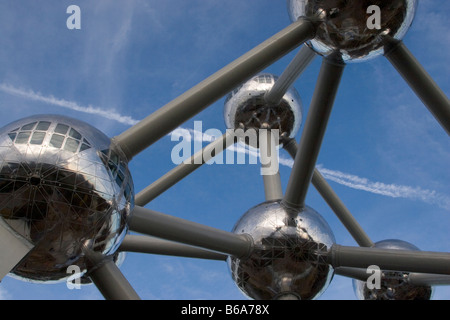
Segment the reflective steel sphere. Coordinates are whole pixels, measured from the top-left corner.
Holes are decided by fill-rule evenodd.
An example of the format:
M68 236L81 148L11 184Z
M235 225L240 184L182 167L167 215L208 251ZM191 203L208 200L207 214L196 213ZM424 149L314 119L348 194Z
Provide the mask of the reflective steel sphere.
M261 128L266 129L278 129L280 137L295 137L300 128L302 120L302 105L300 97L297 91L293 88L289 89L278 104L270 104L266 102L265 95L274 86L277 77L271 74L265 74L257 75L230 93L227 97L225 102L224 113L225 122L228 129L242 129L246 131L250 129L257 130ZM256 147L253 142L245 141L246 143Z
M315 38L306 44L318 53L326 56L335 51L340 51L344 61L362 61L383 54L382 36L388 36L400 40L404 37L413 22L417 5L417 0L288 0L288 9L291 20L296 21L299 17L304 16L320 21ZM375 5L379 8L379 29L372 27L375 11L368 11L369 7Z
M409 272L391 271L382 271L381 285L381 289L368 289L367 283L359 280L353 280L353 285L356 296L361 300L429 300L432 298L433 290L432 286L415 286L408 283ZM384 240L375 244L376 248L396 250L403 250L420 251L417 247L407 242L399 240Z
M81 270L85 270L87 262L83 250L90 250L108 255L113 255L127 232L127 220L134 204L134 191L133 183L127 164L127 160L120 150L113 145L108 137L93 127L83 122L63 116L40 115L19 120L0 129L0 215L12 228L32 242L35 246L25 259L12 271L12 276L39 282L59 281L68 277L67 268L71 265L79 266Z
M241 291L251 299L283 299L287 297L308 300L318 298L327 288L334 274L334 270L322 257L321 253L325 252L336 242L333 233L326 221L315 211L308 207L295 214L287 211L278 201L262 203L249 210L235 225L233 232L239 234L248 234L253 237L255 248L250 257L243 259L232 257L228 260L233 279Z

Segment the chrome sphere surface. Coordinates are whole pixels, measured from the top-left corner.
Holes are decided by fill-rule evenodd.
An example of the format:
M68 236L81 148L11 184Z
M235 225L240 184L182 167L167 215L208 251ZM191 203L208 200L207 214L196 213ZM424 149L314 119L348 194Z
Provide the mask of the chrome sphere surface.
M266 129L274 129L279 130L279 137L288 137L293 138L299 131L302 121L302 105L300 97L294 87L288 90L279 103L275 104L266 103L265 94L271 90L275 83L277 77L271 74L265 73L256 76L231 92L225 100L224 113L225 122L228 129L242 129L246 131L250 129L257 130L261 128ZM245 142L255 147L253 143Z
M382 36L387 36L400 40L404 37L413 22L417 6L417 0L288 0L288 9L291 20L294 21L303 16L319 21L316 37L306 44L318 53L326 56L335 51L339 51L345 61L362 61L383 54ZM376 12L367 9L371 6L377 6L379 10L379 29L372 26L372 18Z
M431 300L433 293L433 288L430 286L415 286L408 283L409 272L389 271L382 271L381 285L381 289L368 289L366 282L357 280L353 280L353 285L355 293L358 299L363 300ZM394 240L386 240L375 243L376 248L396 250L401 250L420 251L417 247L407 242L393 239Z
M134 187L125 156L113 145L108 137L98 130L86 123L63 116L49 115L40 115L19 120L0 129L0 218L4 219L13 229L33 243L35 247L19 265L13 270L11 275L25 280L41 282L57 281L67 278L67 267L71 265L79 266L81 271L85 271L87 262L83 250L90 250L108 255L114 254L128 230L127 220L134 204Z
M325 252L336 242L333 233L326 221L315 211L308 207L295 214L289 212L277 201L263 203L249 210L235 225L233 232L239 234L248 234L253 237L255 249L249 258L241 259L230 257L228 261L233 279L241 291L247 296L253 299L283 299L287 297L294 297L298 299L307 300L318 298L328 287L334 274L334 269L322 259L321 253Z

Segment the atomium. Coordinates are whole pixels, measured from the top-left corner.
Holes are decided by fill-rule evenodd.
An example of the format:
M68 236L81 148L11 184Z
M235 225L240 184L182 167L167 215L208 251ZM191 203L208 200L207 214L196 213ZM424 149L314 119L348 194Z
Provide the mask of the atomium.
M240 259L229 257L229 264L233 279L244 294L253 299L260 299L264 300L294 297L307 300L318 298L327 288L333 276L334 270L330 265L321 259L321 253L325 252L336 242L333 233L326 221L316 212L311 208L307 207L294 214L282 206L278 200L261 204L249 210L237 223L233 229L234 233L251 235L254 242L255 248L250 257Z
M302 122L302 106L300 96L295 88L290 88L285 94L280 101L273 103L268 102L265 95L272 89L278 77L271 74L264 73L254 77L231 92L227 97L225 101L224 112L225 122L228 129L241 129L245 131L250 129L257 130L262 129L279 130L279 139L295 137L299 130ZM281 141L275 141L279 145Z
M0 134L0 215L14 230L34 244L35 248L11 273L16 276L32 281L42 282L63 280L68 277L66 270L68 266L75 265L85 272L89 263L85 258L85 251L89 250L107 255L113 255L127 232L127 221L133 206L134 197L133 182L124 156L103 133L83 122L63 116L40 115L19 120L2 128Z
M379 0L375 1L371 0L288 0L289 14L293 22L300 17L306 16L317 20L319 24L315 38L306 43L318 53L326 56L336 51L340 52L345 61L363 61L377 56L384 53L383 37L389 37L400 40L404 37L413 21L417 5L417 0ZM375 28L371 29L366 25L370 16L367 12L367 8L374 5L380 7L380 29Z
M353 285L356 296L361 300L431 300L433 293L433 287L424 285L415 285L410 283L411 274L406 272L394 271L382 271L380 288L369 289L366 282L358 280L353 280ZM407 242L399 240L386 240L375 243L375 247L396 250L404 250L419 251L419 248Z
M245 296L252 299L318 299L325 291L336 274L360 280L366 278L365 269L378 264L383 272L381 291L368 290L362 281L354 281L357 297L364 299L431 299L434 284L450 284L450 254L422 251L400 240L373 243L316 167L317 160L346 62L367 60L383 53L405 79L446 131L450 134L450 104L448 99L406 48L402 41L414 18L417 0L376 1L288 0L288 10L293 23L135 125L111 139L90 125L64 116L44 115L32 116L7 125L0 130L0 237L9 231L17 237L15 246L28 242L32 247L14 267L6 269L12 276L23 280L47 283L66 280L68 266L78 266L83 272L83 283L93 282L106 299L139 299L138 295L118 268L124 251L216 260L227 263L233 280ZM264 176L265 201L248 210L229 232L154 211L144 207L205 163L184 162L135 195L132 177L127 164L137 155L224 96L224 119L228 129L279 130L281 139L277 142L294 158L291 173L285 192L281 188L279 172ZM338 245L330 226L316 210L306 205L306 196L310 185L314 186L359 246L355 247ZM293 85L312 59L322 55L322 64L299 143L295 139L303 120L301 98ZM300 46L303 47L280 77L264 72L265 68ZM367 8L376 4L381 10L381 29L367 28ZM218 139L205 148L223 144L224 140ZM10 246L1 246L6 253Z

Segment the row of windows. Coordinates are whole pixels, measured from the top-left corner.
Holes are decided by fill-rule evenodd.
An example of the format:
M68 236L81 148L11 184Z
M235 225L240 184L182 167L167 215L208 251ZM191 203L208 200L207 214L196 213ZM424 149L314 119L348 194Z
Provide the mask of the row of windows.
M86 139L85 140L78 131L65 124L57 124L53 134L50 140L49 146L75 153L84 151L92 147ZM48 130L52 122L43 121L27 124L10 132L8 135L15 144L20 145L30 144L33 145L42 145L46 136Z
M51 136L49 146L54 148L61 149L75 153L84 151L92 147L90 144L76 129L64 124L57 124ZM42 145L52 123L48 121L38 121L24 125L24 126L13 130L8 134L12 141L17 145ZM117 153L110 149L102 151L100 156L105 165L110 169L113 178L119 187L124 185L128 173L126 164L122 161ZM131 181L127 181L124 190L126 200L130 199L133 191Z
M279 77L268 74L263 74L253 78L253 81L260 83L262 83L273 84L278 78ZM226 98L225 103L229 103L228 102L243 86L244 85L240 85L240 86L236 88L231 92L230 92Z
M255 76L254 80L259 83L264 83L271 84L273 83L274 77L270 75L261 75L256 77Z

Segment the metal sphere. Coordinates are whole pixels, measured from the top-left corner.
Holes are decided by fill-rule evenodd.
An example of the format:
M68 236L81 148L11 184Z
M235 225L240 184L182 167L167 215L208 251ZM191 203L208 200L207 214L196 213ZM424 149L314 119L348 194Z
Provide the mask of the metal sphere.
M408 283L409 273L407 272L393 271L382 271L381 284L381 289L369 289L366 282L357 280L353 280L353 285L355 293L358 299L363 300L431 300L433 293L433 288L430 286L416 286ZM420 251L417 247L407 242L399 240L384 240L375 244L376 248L396 250L401 250Z
M224 109L224 116L226 125L228 129L243 129L245 132L250 129L258 131L260 129L275 129L279 130L279 137L292 138L297 134L300 128L302 120L302 105L300 97L295 88L290 88L279 103L275 104L268 103L265 98L265 94L271 90L275 83L277 77L271 74L265 73L256 76L231 92L226 99ZM256 148L257 146L248 141L244 141ZM276 143L281 143L281 141L276 141Z
M413 21L417 6L417 0L288 0L288 9L291 20L295 21L300 17L304 16L320 22L317 29L316 37L306 44L318 53L326 56L335 51L339 51L345 61L359 61L366 60L384 53L382 39L384 35L400 40L405 36ZM369 7L375 5L380 9L379 19L379 29L372 26L372 18L376 11L368 11Z
M67 267L73 264L85 271L87 262L84 249L108 255L114 254L128 230L127 220L134 204L134 191L133 182L127 166L127 160L121 151L112 144L110 139L97 129L83 122L63 116L47 115L40 115L19 120L0 129L0 216L17 232L33 243L35 247L27 256L12 272L12 276L31 281L43 282L58 281L68 278Z
M231 256L228 260L233 279L241 291L247 296L253 299L282 299L294 297L298 299L309 300L317 298L326 290L334 274L334 269L322 259L322 253L328 250L335 242L333 233L326 221L315 211L308 207L301 211L294 214L282 206L279 201L263 203L249 210L235 225L233 232L239 234L248 234L252 236L255 248L250 257L239 259Z

